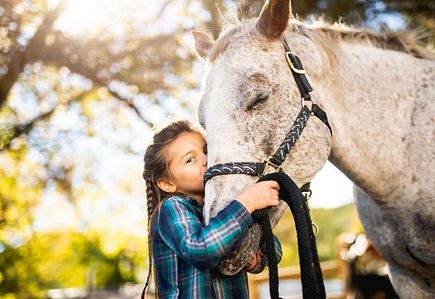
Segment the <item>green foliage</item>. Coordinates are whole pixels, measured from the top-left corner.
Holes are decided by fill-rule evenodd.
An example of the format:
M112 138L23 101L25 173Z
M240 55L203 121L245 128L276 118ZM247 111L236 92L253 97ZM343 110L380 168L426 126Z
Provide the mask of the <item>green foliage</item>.
M125 236L135 245L122 247L115 255L107 255L101 245L104 235L86 235L75 232L59 232L55 233L34 233L31 238L16 247L4 242L0 242L0 296L16 296L16 298L43 298L46 290L55 288L84 287L90 286L94 287L117 286L124 282L137 282L143 280L142 274L147 254L146 241L132 236ZM96 281L91 281L94 275Z
M27 174L32 174L37 168L30 160L26 159L27 152L27 147L22 145L13 152L9 152L0 159L0 241L12 235L16 237L21 236L31 224L32 220L31 209L38 200L41 194L41 185L36 181L32 180ZM16 161L22 161L18 165Z

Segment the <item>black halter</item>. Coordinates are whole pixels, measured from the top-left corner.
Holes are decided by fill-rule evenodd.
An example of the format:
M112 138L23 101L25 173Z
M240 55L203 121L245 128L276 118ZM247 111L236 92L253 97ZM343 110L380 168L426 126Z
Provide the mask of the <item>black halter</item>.
M278 172L282 171L281 165L303 131L310 116L315 115L327 126L332 136L332 131L328 121L326 113L312 100L310 93L313 90L305 74L306 73L298 56L292 54L285 38L282 40L285 50L285 56L293 75L301 95L302 107L290 131L274 154L261 162L233 162L214 165L208 169L204 175L204 184L214 176L232 174L243 174L261 177L265 175L268 167L272 167ZM311 110L305 105L305 101L312 101Z

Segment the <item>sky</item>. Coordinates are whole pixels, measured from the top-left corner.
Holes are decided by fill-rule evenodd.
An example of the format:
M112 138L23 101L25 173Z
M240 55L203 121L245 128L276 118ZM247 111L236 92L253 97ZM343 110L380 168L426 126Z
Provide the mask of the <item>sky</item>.
M332 208L353 202L353 183L338 169L331 163L327 161L321 170L315 176L311 183L311 188L313 193L310 202L310 206L314 208Z

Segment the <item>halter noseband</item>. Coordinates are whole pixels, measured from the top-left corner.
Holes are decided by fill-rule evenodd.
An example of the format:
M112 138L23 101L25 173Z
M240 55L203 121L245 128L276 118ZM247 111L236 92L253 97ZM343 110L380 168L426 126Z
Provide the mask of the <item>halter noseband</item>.
M285 56L301 95L301 103L302 107L292 127L275 153L271 156L261 162L233 162L214 165L208 169L204 175L204 184L214 176L232 174L243 174L261 177L265 175L269 167L273 168L278 172L282 171L281 165L292 148L302 133L310 116L314 115L320 119L328 128L332 136L332 130L328 122L327 115L312 99L310 93L313 89L305 75L305 71L299 57L293 54L290 49L285 38L282 40L285 50ZM312 101L311 110L305 105L305 101Z

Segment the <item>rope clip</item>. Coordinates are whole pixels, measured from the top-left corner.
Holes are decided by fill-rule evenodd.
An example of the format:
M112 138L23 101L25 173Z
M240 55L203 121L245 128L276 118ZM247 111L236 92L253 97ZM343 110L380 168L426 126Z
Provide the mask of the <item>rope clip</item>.
M278 172L283 172L283 170L281 166L277 165L270 161L270 159L273 157L268 157L268 158L262 161L264 165L264 168L262 174L261 173L260 177L263 177L266 173L268 166L269 166L275 169L277 173Z

